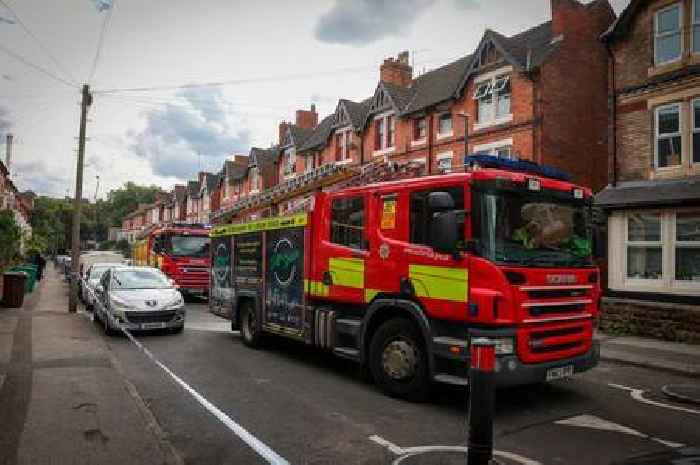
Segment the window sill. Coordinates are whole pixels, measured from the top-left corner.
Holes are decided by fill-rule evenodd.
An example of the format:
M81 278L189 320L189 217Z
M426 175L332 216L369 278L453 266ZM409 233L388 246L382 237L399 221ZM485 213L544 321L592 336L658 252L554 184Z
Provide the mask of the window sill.
M513 116L514 115L510 114L505 116L497 118L493 120L481 122L478 122L473 125L473 130L477 131L479 130L488 128L511 122L513 120Z
M352 163L354 161L350 158L347 159L333 162L336 166L341 165L347 165Z
M395 147L391 147L380 150L375 150L372 155L373 157L377 157L393 153L395 151Z
M440 140L452 137L454 136L454 132L452 130L451 132L442 134L438 133L436 136L436 140Z
M413 147L425 145L427 141L425 137L424 138L416 140L411 141L410 145Z
M664 74L681 69L686 65L683 62L682 56L674 60L670 61L664 63L656 64L648 69L648 77L658 76Z

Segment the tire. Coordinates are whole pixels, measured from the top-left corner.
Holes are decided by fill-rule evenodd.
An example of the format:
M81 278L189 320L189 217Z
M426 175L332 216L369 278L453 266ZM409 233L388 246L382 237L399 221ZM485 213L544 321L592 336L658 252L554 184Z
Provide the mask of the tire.
M430 393L430 383L425 345L423 338L419 330L410 320L403 318L394 318L383 323L376 331L372 337L369 350L369 369L375 383L387 394L391 396L416 401L424 401Z
M172 333L178 334L176 333L182 333L184 329L184 322L183 325L175 327L171 329Z
M106 336L112 337L117 335L117 331L112 328L109 322L110 318L109 317L105 311L105 315L102 320L104 328L104 332Z
M253 348L260 348L262 343L262 336L256 326L256 313L253 301L249 300L242 301L240 308L240 330L243 342L246 346Z

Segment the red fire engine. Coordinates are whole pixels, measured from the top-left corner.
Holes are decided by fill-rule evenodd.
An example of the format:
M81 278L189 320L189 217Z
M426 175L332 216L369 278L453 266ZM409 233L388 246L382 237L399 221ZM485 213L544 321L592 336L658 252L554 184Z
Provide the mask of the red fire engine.
M497 343L496 383L500 386L534 383L567 377L595 366L600 354L592 336L599 308L599 273L591 258L591 190L548 176L552 171L525 163L525 169L476 168L466 172L379 183L314 194L309 213L216 227L212 232L212 295L230 309L232 329L240 328L244 343L256 348L267 334L282 335L312 344L361 363L385 392L399 397L418 398L425 396L432 381L466 386L470 339L488 336Z
M155 227L134 244L132 251L133 260L135 265L154 266L161 270L178 285L181 291L186 294L197 295L207 295L209 288L209 271L210 267L209 248L210 241L209 236L211 227L198 224L173 224Z

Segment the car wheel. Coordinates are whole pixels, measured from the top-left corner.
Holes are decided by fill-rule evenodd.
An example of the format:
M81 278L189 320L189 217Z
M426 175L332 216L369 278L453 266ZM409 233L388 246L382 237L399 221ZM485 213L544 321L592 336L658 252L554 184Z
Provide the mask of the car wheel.
M110 336L114 336L117 334L117 330L113 329L111 325L109 316L105 314L105 315L102 320L103 321L104 331L105 335Z
M410 321L404 318L396 318L383 323L374 334L371 340L369 354L369 366L372 377L376 384L385 392L391 396L417 401L421 401L427 398L430 388L427 359L427 354L422 336L418 328Z
M257 328L255 307L252 301L246 300L241 305L241 333L244 344L252 348L259 348L261 344L261 335Z

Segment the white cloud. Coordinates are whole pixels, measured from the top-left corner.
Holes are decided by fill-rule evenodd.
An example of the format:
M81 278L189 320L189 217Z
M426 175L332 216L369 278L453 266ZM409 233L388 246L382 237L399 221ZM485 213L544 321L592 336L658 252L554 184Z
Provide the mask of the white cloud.
M434 0L337 0L332 8L320 17L315 27L315 37L322 42L352 45L358 47L365 46L386 37L406 35L411 25L429 6L433 4Z

